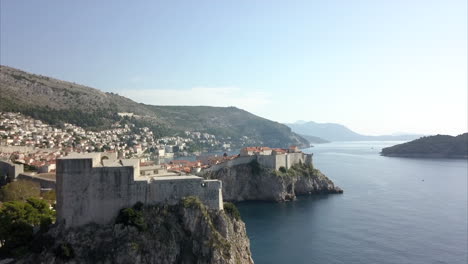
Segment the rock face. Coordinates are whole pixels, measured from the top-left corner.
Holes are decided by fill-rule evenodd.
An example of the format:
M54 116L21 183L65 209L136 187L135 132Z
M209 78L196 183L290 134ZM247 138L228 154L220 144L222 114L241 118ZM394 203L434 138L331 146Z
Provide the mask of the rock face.
M254 200L273 201L286 201L295 199L297 195L301 195L323 193L341 193L344 191L333 184L334 183L318 170L306 165L298 164L287 170L279 171L264 168L254 161L248 164L244 164L223 168L217 171L202 173L201 176L210 179L218 179L222 181L223 189L223 199L227 201L233 201L233 202Z
M246 233L245 225L239 217L230 211L210 211L196 198L188 197L179 204L174 206L151 206L145 207L139 211L140 217L135 221L103 226L92 224L76 228L63 230L63 228L55 227L41 237L36 239L44 245L37 252L22 259L17 263L201 263L253 263L250 250L250 243Z

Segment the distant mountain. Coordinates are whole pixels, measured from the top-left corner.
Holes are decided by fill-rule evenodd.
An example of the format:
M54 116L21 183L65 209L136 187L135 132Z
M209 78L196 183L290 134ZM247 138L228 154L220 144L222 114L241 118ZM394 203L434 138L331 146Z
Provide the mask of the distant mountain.
M382 149L381 154L385 156L410 157L435 158L468 158L468 133L466 133L455 137L447 135L440 135L425 137L409 142Z
M236 148L248 145L263 145L273 147L287 147L291 145L308 146L309 142L301 136L292 132L290 128L282 124L259 117L241 109L233 107L185 106L156 106L139 103L113 93L108 93L89 87L26 72L6 66L0 66L0 111L8 111L19 112L54 125L59 125L68 122L91 130L101 130L110 128L113 123L121 118L116 113L127 112L136 114L130 120L137 126L145 126L150 128L156 136L184 135L184 131L196 131L210 133L221 139L230 139Z
M314 144L318 144L329 143L330 141L323 139L319 137L312 136L306 135L300 135L304 138L307 139L310 143Z
M303 135L319 137L325 140L332 141L403 141L412 140L420 137L423 135L415 135L411 134L403 135L394 135L372 136L363 135L359 134L340 124L332 123L318 123L310 121L310 122L298 122L290 124L285 124L288 126L296 133Z

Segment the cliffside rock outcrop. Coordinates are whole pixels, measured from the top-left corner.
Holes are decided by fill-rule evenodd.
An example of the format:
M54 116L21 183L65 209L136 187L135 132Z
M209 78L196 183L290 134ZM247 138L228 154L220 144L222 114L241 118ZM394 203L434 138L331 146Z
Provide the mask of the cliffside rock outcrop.
M136 211L132 209L124 215L120 214L117 220L118 224L102 225L91 224L80 227L65 230L58 226L35 240L42 244L42 248L36 249L36 254L31 254L16 263L201 263L231 264L242 263L253 263L250 250L250 242L247 236L245 225L236 214L232 212L232 204L226 211L209 211L197 198L189 197L174 206L147 206Z
M254 200L273 201L286 201L295 199L296 195L300 195L324 193L343 193L342 189L334 185L334 183L322 173L318 170L310 166L303 164L297 164L287 170L277 171L263 167L255 161L245 164L237 165L230 167L225 167L215 171L202 172L200 176L210 179L218 179L222 181L223 185L223 200L233 202Z

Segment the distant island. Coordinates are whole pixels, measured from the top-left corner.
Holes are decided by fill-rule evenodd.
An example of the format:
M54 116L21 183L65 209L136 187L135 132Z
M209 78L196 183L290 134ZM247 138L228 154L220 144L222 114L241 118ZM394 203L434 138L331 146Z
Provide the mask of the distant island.
M325 142L313 142L310 137L317 137L322 140L329 141L407 141L416 139L424 135L412 134L402 134L374 136L363 135L355 132L343 125L334 123L318 123L311 121L308 122L304 121L298 121L294 123L286 124L288 126L292 129L292 131L300 135L308 140L312 143L327 143Z
M438 135L419 138L419 139L409 142L382 149L381 155L393 157L406 157L429 158L468 158L468 132L455 137L447 135Z

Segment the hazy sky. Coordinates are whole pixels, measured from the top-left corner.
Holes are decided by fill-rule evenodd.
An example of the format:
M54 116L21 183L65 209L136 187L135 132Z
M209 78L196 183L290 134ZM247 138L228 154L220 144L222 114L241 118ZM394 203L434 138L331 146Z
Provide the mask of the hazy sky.
M1 64L90 86L106 91L117 93L148 104L237 106L258 115L281 122L304 120L341 123L360 133L373 134L404 132L460 134L467 131L467 0L380 0L358 1L351 0L255 1L203 1L199 0L173 1L43 1L1 0L0 59Z

